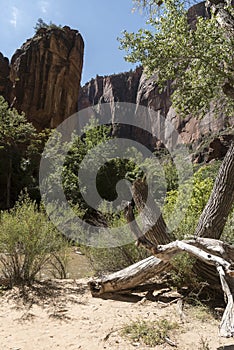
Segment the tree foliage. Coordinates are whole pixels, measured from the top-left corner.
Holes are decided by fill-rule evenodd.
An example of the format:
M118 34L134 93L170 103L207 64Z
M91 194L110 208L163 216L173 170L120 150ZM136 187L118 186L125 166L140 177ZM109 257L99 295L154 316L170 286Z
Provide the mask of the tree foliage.
M119 180L126 178L126 175L133 172L136 176L136 168L135 164L131 159L113 158L109 155L113 152L113 147L108 150L108 142L111 138L111 127L106 125L98 126L98 121L92 120L90 124L83 130L83 135L74 137L65 161L63 171L63 185L66 196L69 201L83 209L89 209L81 193L81 187L84 193L90 189L85 188L79 175L79 171L81 166L85 174L86 183L91 183L96 180L96 187L99 194L102 199L110 202L116 199L118 195L116 189L116 185ZM94 180L93 177L95 166L100 159L102 164L101 167L97 166L98 171ZM93 203L96 204L98 207L98 203ZM104 159L110 159L107 161Z
M35 27L34 28L36 34L40 29L44 28L45 29L54 29L52 28L62 29L62 26L61 25L57 25L55 24L51 21L50 20L49 24L45 22L42 18L39 18L36 23Z
M39 138L36 130L30 122L28 122L24 114L20 114L14 109L10 109L7 103L1 95L0 98L0 157L1 161L0 172L0 178L2 189L2 194L0 206L3 208L7 207L8 208L14 203L21 189L31 182L31 187L33 181L32 174L33 170L31 161L37 152L38 145L36 139L39 143Z
M1 272L7 280L10 286L18 284L30 284L36 279L41 271L47 269L52 270L64 278L65 276L65 262L62 258L66 253L67 243L54 227L44 213L42 208L38 211L38 205L30 199L27 193L20 195L19 200L14 207L8 211L4 211L0 212L0 252Z
M160 5L158 1L149 0L137 2L148 8L148 24L151 29L141 29L136 33L129 33L125 31L123 36L120 40L121 44L121 48L127 51L126 60L133 62L140 62L143 66L149 75L155 74L155 78L162 89L171 81L173 90L172 101L176 109L184 114L192 113L195 115L202 115L210 109L210 104L213 103L227 113L233 113L233 98L226 94L225 89L227 82L233 84L234 79L233 72L233 54L234 36L228 35L224 27L220 26L215 15L210 18L197 17L196 28L191 28L191 24L188 20L186 1L178 1L166 0Z

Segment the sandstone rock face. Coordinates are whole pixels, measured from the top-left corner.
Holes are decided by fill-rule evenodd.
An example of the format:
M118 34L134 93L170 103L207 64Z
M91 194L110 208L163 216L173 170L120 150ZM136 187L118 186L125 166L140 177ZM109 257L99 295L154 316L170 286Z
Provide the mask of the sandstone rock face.
M8 58L4 57L0 52L0 95L2 95L6 100L8 96L10 91L11 85L11 83L9 78L10 74L10 69L9 62Z
M159 122L161 116L167 121L174 126L184 143L191 145L194 151L199 150L199 146L204 138L213 135L224 134L233 132L234 118L228 118L223 115L215 117L212 111L207 114L201 121L191 116L181 119L175 112L171 105L170 97L171 92L169 83L163 92L159 92L158 86L155 82L155 77L148 79L143 72L142 68L138 68L134 71L106 77L97 77L86 84L80 91L78 103L79 110L91 106L107 102L111 104L115 102L127 102L136 104L136 111L140 105L146 106L154 111L149 113L150 122L151 136L142 130L128 127L113 127L113 133L120 137L129 137L142 143L152 149L156 149L161 142L151 135L157 134L159 129L165 128ZM112 108L112 123L115 124L115 110ZM142 116L142 126L144 123L147 116ZM219 141L222 143L222 136ZM213 157L210 154L209 160ZM165 134L168 132L165 129Z
M166 139L167 130L163 130L165 127L161 125L159 116L161 116L177 130L184 143L190 145L196 153L194 158L200 161L205 160L204 155L201 154L199 145L201 145L204 137L219 138L216 142L215 152L210 152L206 160L210 160L218 154L221 155L226 148L226 143L223 147L223 138L218 136L218 134L233 133L234 118L228 118L223 115L216 117L213 111L209 112L201 121L191 116L181 119L175 112L171 106L170 96L172 92L169 83L163 92L159 92L155 77L148 79L141 68L137 68L135 71L107 77L97 77L93 79L82 88L80 92L78 106L80 110L86 107L107 102L111 103L116 102L128 102L136 104L136 113L137 115L138 106L142 105L151 108L154 112L149 112L147 116L142 116L142 126L149 118L150 127L152 135L147 134L143 130L126 127L117 127L113 126L113 133L120 137L129 137L142 143L152 149L162 147L162 142L151 136L163 132L165 135L164 139ZM196 27L197 16L208 17L209 14L204 1L191 7L188 11L188 21L193 29ZM112 122L115 123L115 111L112 107ZM220 151L216 148L220 146Z
M83 61L84 42L77 30L73 30L66 26L62 28L40 29L33 38L26 41L21 48L16 51L11 60L10 77L12 84L12 89L8 96L11 106L15 107L18 111L24 111L29 121L31 121L38 130L48 127L53 128L57 126L69 116L77 111L77 104Z
M137 68L136 70L124 73L117 74L109 76L96 76L96 78L85 84L80 91L78 103L78 109L80 110L90 106L96 105L101 103L124 102L130 102L135 103L136 101L139 84L140 79L142 74L142 68Z

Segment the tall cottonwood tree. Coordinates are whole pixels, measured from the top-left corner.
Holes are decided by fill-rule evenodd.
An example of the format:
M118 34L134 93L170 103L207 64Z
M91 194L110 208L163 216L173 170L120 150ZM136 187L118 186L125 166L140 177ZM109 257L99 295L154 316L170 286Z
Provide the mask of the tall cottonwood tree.
M134 2L145 8L149 16L149 23L153 29L140 30L136 33L124 33L124 37L120 39L122 48L128 52L126 59L132 62L140 62L149 75L155 74L158 85L163 89L169 80L172 81L173 94L172 101L174 107L180 115L192 114L201 117L212 108L217 114L221 112L232 117L234 112L234 9L227 0L216 0L206 1L206 16L196 18L196 24L190 22L187 9L187 2L170 0L159 1L155 0L137 0ZM234 201L234 147L233 141L220 169L212 194L200 218L195 234L197 236L220 238L230 210Z
M183 115L191 114L202 117L212 107L214 111L221 112L233 117L234 111L234 9L227 0L206 0L207 14L203 17L198 17L191 23L189 19L186 2L178 0L134 0L139 4L146 8L152 30L139 30L138 34L124 32L124 37L120 39L122 48L128 51L127 60L133 62L140 62L149 75L154 74L157 82L161 89L170 81L173 89L172 100L173 105L178 112ZM128 290L136 290L136 286L147 280L155 274L167 269L169 260L181 251L185 251L199 259L199 263L196 267L196 271L212 283L212 289L217 285L217 279L214 272L219 276L222 288L227 298L227 306L220 325L220 335L227 337L234 336L234 272L232 266L234 259L234 247L219 241L229 213L234 203L234 144L233 139L218 173L211 195L202 213L195 231L193 240L185 241L176 241L165 244L164 239L168 230L162 216L150 230L150 236L145 233L142 237L140 229L134 221L134 214L129 204L126 217L138 242L146 247L155 255L116 273L90 282L90 288L94 296L109 292ZM139 210L144 203L144 196L145 188L144 184L136 182L133 186L133 198ZM151 208L146 208L145 212L150 212Z

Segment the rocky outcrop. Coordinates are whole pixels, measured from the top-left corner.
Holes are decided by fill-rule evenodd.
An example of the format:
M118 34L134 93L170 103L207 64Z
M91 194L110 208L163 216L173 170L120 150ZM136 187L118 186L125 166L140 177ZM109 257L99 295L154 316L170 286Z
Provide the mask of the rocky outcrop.
M162 116L173 125L180 135L185 143L191 146L195 152L194 159L199 161L206 160L211 160L217 153L221 156L227 145L221 146L222 151L208 152L212 147L207 146L207 154L205 159L204 152L201 156L200 147L203 143L203 139L209 137L211 142L214 137L219 140L221 145L223 142L223 138L216 135L233 132L232 128L234 123L234 118L228 118L223 115L216 116L212 111L206 115L201 121L191 116L182 119L176 113L172 107L170 97L172 92L169 84L161 93L156 83L156 77L147 78L144 73L142 68L140 67L133 71L116 75L102 77L98 76L90 81L82 88L80 92L78 105L80 110L87 107L107 102L113 104L113 102L128 102L136 104L136 111L138 110L138 106L142 105L153 109L155 113L149 113L150 123L150 128L153 135L160 128L158 115ZM162 143L142 130L128 127L113 126L113 133L121 137L129 137L139 141L148 147L154 149L162 146ZM205 1L191 7L188 11L188 21L193 29L195 28L198 16L209 17L209 12L205 5ZM112 122L114 125L115 119L115 111L113 107L112 112ZM143 115L142 119L147 119Z
M0 95L2 95L6 100L9 95L11 87L11 83L9 78L10 74L10 69L9 62L8 58L4 57L0 52Z
M209 137L211 143L215 135L229 133L233 132L234 118L228 118L223 115L215 116L213 112L208 113L204 118L200 120L190 116L184 118L180 118L171 106L170 96L171 94L170 84L160 93L158 87L155 81L155 77L147 78L143 72L142 68L138 68L134 71L104 77L98 76L86 84L81 88L79 96L78 105L80 110L89 106L93 106L101 103L126 102L134 103L136 106L136 112L139 105L143 105L152 109L156 112L150 114L150 122L152 134L159 128L157 115L159 114L172 124L178 132L186 144L191 145L195 152L195 159L204 160L204 155L202 158L198 156L203 139ZM129 137L138 141L153 149L157 148L159 144L157 139L147 134L143 130L122 126L117 128L113 126L113 133L121 137ZM115 124L115 111L113 108L112 115L112 123ZM207 159L212 160L212 151ZM220 137L220 143L222 144L224 138ZM219 146L224 150L226 146ZM220 151L220 156L224 152Z
M6 65L3 68L3 60L0 55L0 93L5 95L11 106L25 113L29 121L31 121L38 130L40 130L46 127L53 128L57 126L65 119L77 111L77 104L83 61L83 55L84 45L82 37L77 30L73 30L66 26L62 28L55 27L39 29L34 37L26 41L21 48L16 51L11 60L10 67ZM6 92L6 76L10 76L12 87Z
M121 102L128 102L135 103L136 101L139 84L140 79L142 75L142 68L141 67L133 71L107 76L96 76L96 78L85 84L81 90L79 95L78 106L79 110L84 109L84 108L102 103L109 103L118 101Z

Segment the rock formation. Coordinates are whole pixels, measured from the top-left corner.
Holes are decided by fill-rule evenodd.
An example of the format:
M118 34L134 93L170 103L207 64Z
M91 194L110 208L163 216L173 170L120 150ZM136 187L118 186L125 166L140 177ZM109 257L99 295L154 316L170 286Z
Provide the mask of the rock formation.
M119 102L128 102L136 104L136 111L140 104L156 111L150 115L150 121L152 133L159 128L157 116L158 114L162 115L165 119L173 125L180 135L185 143L189 145L193 145L193 150L198 152L194 157L200 159L199 148L204 138L210 137L210 142L214 140L215 135L223 134L233 132L234 118L228 118L223 115L215 117L212 111L206 115L201 121L191 116L184 118L179 117L171 106L170 97L171 92L169 84L162 93L160 92L156 83L154 77L148 79L143 72L142 68L138 68L134 71L103 77L98 76L83 86L80 90L78 105L80 110L89 106L93 106L97 104ZM150 138L143 130L130 128L126 127L113 128L113 132L120 137L129 137L139 141L152 149L157 148L158 144L156 138ZM217 154L222 155L221 148L224 149L222 145L224 138L220 136L219 141L213 143L211 147L219 147L214 152L210 152L208 145L206 150L209 154L207 160L215 158ZM112 122L115 123L115 113L113 109Z
M11 86L11 83L9 77L10 73L9 60L0 53L0 95L2 95L6 100L9 95Z
M29 121L31 121L38 130L48 127L53 128L57 126L65 119L77 111L77 104L83 61L83 55L84 45L82 37L77 30L73 30L66 26L62 28L43 28L39 29L33 38L26 41L21 48L16 51L11 60L10 68L3 65L4 60L0 55L0 93L4 95L9 102L11 106L25 113ZM9 77L13 88L6 90L6 75Z
M191 116L184 118L180 118L171 106L170 96L171 94L170 84L165 88L163 92L160 92L156 83L156 77L147 78L144 73L142 68L140 67L134 71L104 77L98 76L83 86L80 91L78 105L80 110L87 107L107 102L111 103L116 102L128 102L136 104L136 112L139 105L149 107L155 111L150 117L150 122L152 133L159 128L157 115L159 114L174 126L186 144L191 145L195 152L194 161L210 160L214 158L218 155L221 156L226 148L226 138L218 134L223 135L233 133L234 118L228 118L223 115L215 116L215 113L211 110L201 121ZM114 126L112 132L120 137L128 137L136 139L152 149L157 148L159 144L155 138L150 137L142 130L125 127L116 129ZM207 17L209 15L204 2L202 2L191 7L188 11L188 20L192 27L195 27L197 16ZM210 143L215 137L219 140L212 143L210 147L206 145L206 149L203 145L203 139L210 137ZM113 108L112 113L112 121L114 124L115 118L115 112ZM201 156L200 144L203 148ZM204 147L206 153L204 156ZM212 147L216 148L212 151Z

